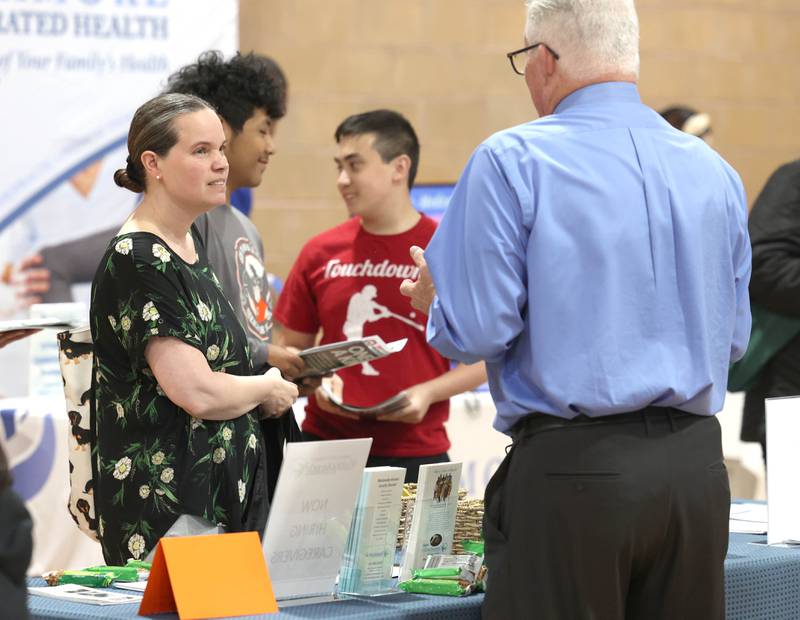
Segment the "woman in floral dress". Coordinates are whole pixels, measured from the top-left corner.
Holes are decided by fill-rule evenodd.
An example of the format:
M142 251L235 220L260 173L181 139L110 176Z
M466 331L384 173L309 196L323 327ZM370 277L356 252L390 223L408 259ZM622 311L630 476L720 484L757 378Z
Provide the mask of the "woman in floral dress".
M278 415L297 399L297 387L272 374L253 376L245 333L208 263L201 243L190 224L201 213L224 203L228 167L224 152L225 135L216 113L197 97L173 94L158 97L141 106L134 117L128 136L128 166L114 175L117 184L145 196L108 248L92 281L91 326L95 346L94 489L99 535L107 563L124 564L129 558L142 559L182 513L202 517L231 531L264 530L267 509L264 448L258 420L263 415Z

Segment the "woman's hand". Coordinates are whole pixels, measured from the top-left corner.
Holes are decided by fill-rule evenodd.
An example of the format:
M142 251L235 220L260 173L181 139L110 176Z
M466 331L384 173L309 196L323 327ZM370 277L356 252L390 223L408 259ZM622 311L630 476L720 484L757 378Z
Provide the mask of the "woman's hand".
M284 380L281 376L280 370L276 367L272 367L264 376L270 381L270 390L268 398L263 401L260 406L263 417L279 417L293 406L298 397L298 387L294 383Z

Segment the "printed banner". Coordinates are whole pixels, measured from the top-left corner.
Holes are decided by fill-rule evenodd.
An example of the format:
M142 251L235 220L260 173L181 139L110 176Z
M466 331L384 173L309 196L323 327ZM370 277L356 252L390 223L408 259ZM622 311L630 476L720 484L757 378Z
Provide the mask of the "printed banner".
M23 315L9 281L21 260L40 250L119 226L135 205L137 196L113 184L113 171L125 165L127 131L134 109L161 90L168 75L210 48L220 50L228 57L238 48L238 0L0 0L0 130L5 146L0 151L0 167L3 171L0 187L0 319ZM47 301L82 301L88 305L88 285L65 293L65 299ZM0 393L24 393L25 378L21 376L10 390L7 379L0 379ZM8 368L7 350L0 355L0 369ZM16 352L25 351L21 343L10 348ZM80 256L70 255L65 260L80 261Z

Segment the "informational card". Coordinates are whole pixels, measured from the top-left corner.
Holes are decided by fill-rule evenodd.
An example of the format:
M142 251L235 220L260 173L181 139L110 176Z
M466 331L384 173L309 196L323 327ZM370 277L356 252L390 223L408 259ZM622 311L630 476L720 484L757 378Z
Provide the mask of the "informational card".
M95 588L72 584L65 584L60 586L34 587L28 587L29 594L55 598L67 601L99 605L109 605L139 603L143 600L141 596L116 592L107 588Z
M461 462L422 465L419 470L417 493L414 504L410 531L401 569L400 582L412 579L412 570L423 567L427 555L452 554L456 515L458 504L458 493L462 464Z
M372 438L360 439L288 443L263 539L263 549L277 600L331 594L334 590L362 479L363 472L372 442Z
M395 467L375 467L365 469L341 569L338 589L340 593L349 593L363 595L375 595L392 590L392 575L401 511L401 499L406 469Z
M767 456L768 544L789 543L795 544L800 543L800 488L797 483L797 473L800 469L800 452L797 448L797 439L800 435L800 397L766 398L766 438L768 447Z

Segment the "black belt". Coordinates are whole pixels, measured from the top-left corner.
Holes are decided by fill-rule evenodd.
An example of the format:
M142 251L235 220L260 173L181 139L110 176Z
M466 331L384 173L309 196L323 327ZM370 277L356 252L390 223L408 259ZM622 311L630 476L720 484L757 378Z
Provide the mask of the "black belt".
M591 426L598 424L614 424L636 422L643 422L646 427L649 421L664 420L670 424L670 428L674 431L674 420L686 418L695 418L699 419L703 417L670 407L649 406L643 409L618 414L590 417L582 414L570 419L563 418L553 415L538 412L534 412L518 420L511 430L511 436L515 442L523 437L555 429Z

